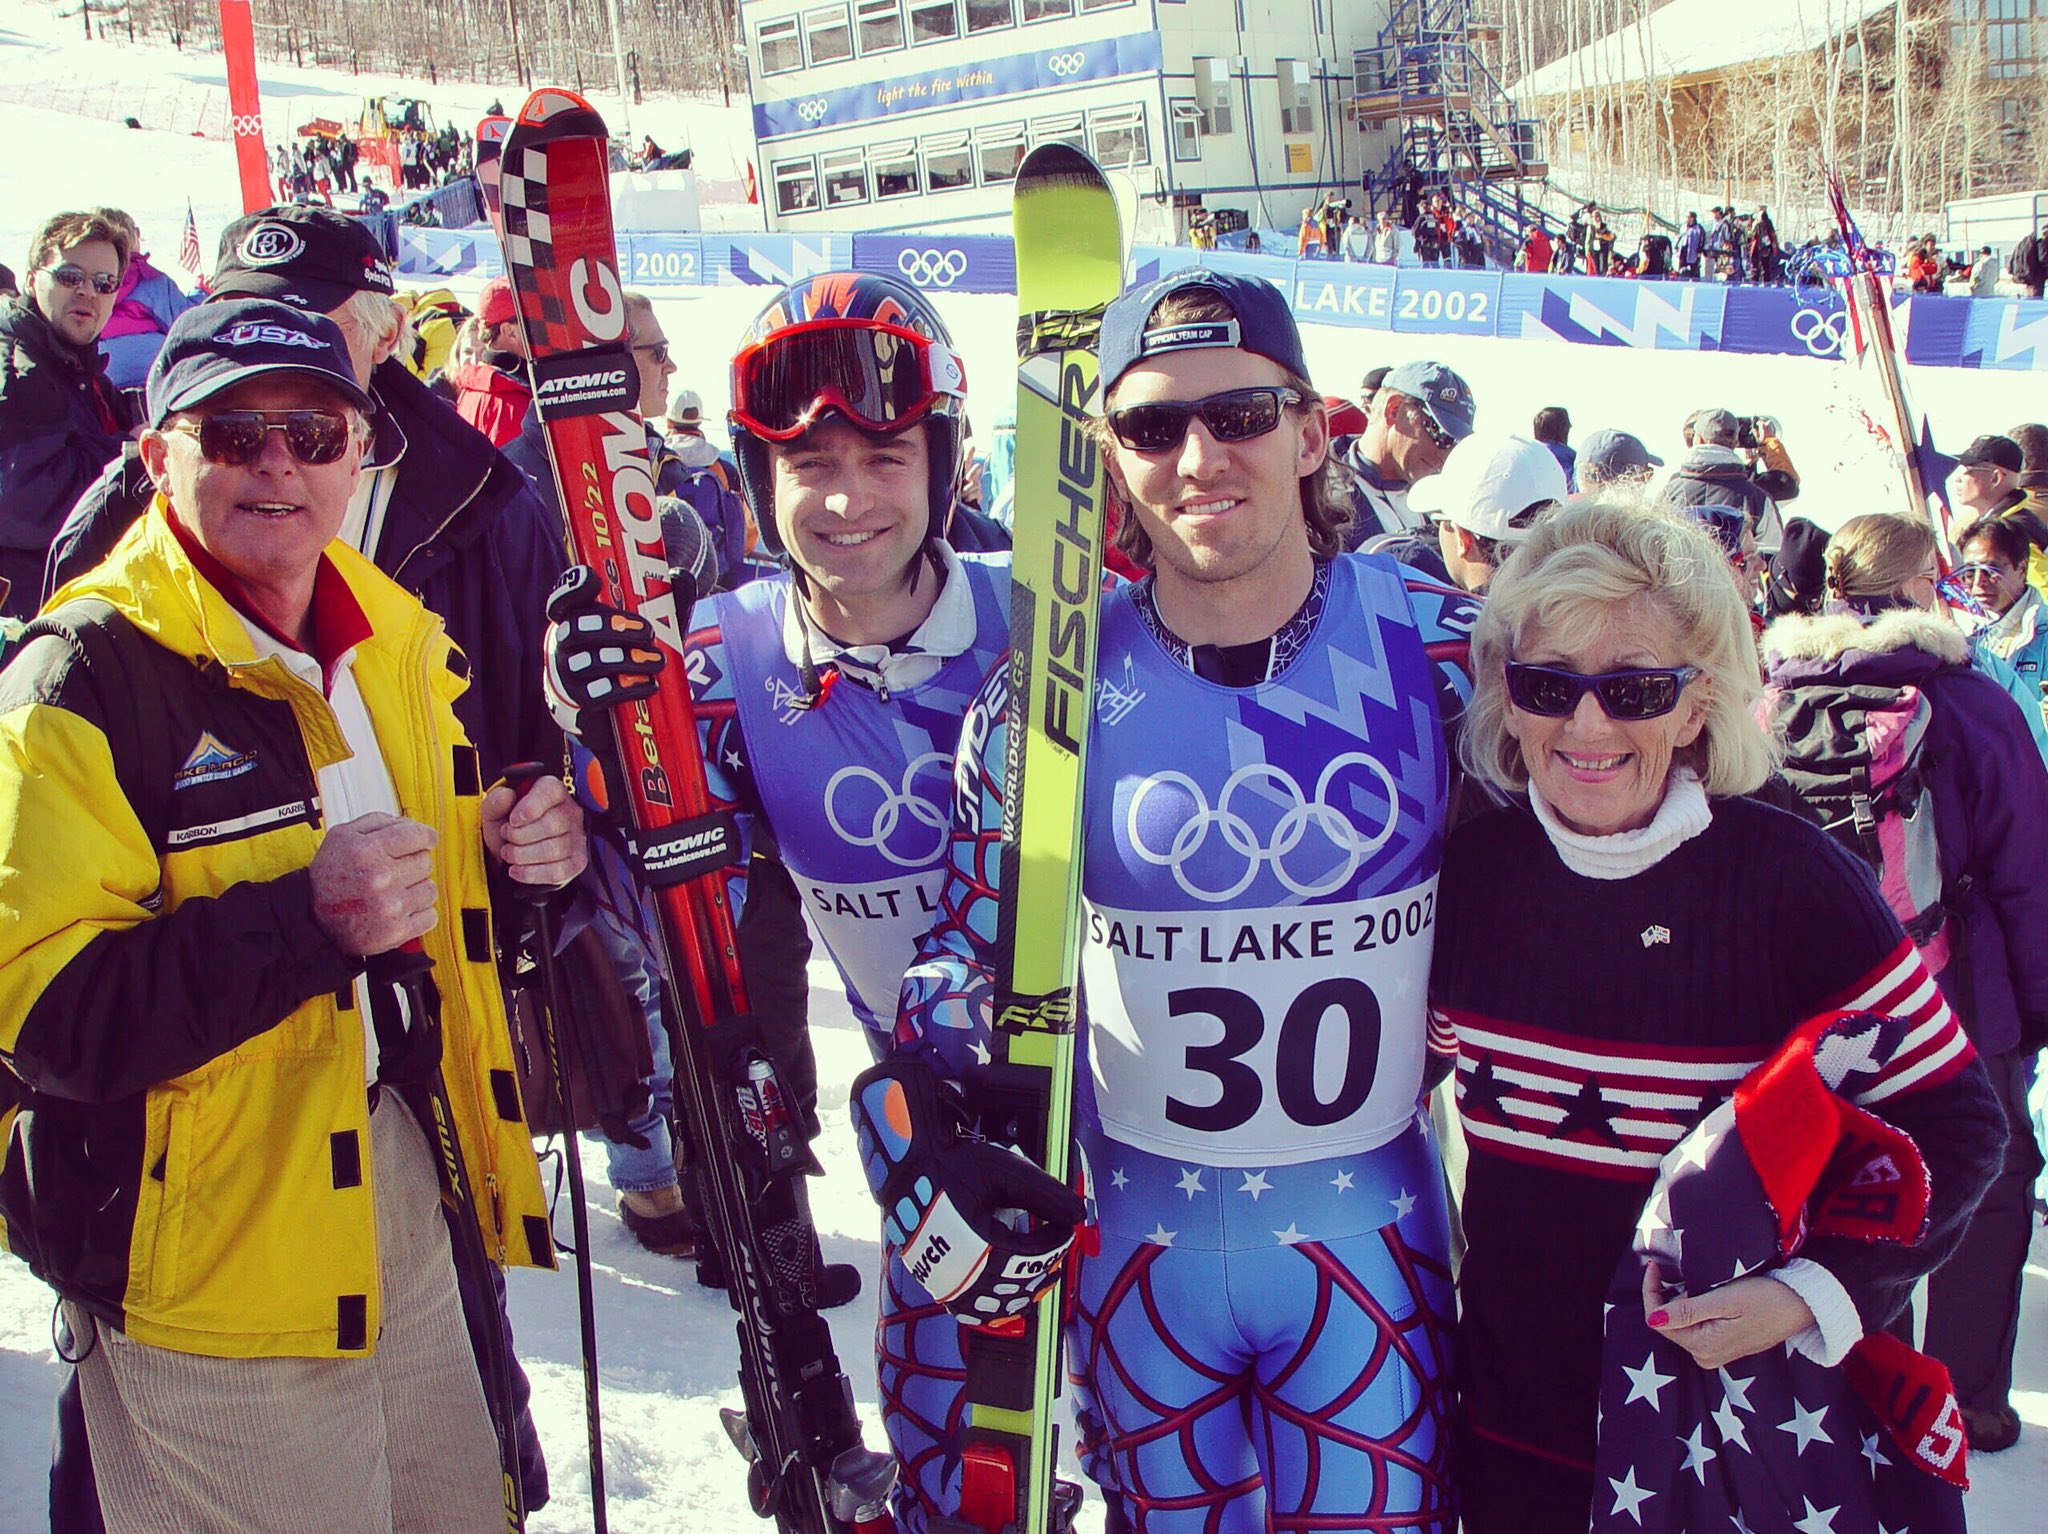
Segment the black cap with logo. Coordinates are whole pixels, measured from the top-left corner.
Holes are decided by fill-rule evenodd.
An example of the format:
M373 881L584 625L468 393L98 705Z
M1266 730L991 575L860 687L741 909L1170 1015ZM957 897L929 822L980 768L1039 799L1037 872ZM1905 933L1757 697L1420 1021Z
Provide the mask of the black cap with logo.
M364 223L329 208L307 205L272 206L233 222L222 233L213 280L214 298L237 296L269 298L314 312L329 313L359 290L391 295L396 287L393 271L379 238Z

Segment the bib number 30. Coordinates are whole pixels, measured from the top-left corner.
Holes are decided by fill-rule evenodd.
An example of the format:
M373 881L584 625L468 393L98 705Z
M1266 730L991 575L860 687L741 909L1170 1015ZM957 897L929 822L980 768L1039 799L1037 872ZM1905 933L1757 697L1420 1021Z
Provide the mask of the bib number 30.
M1280 1020L1274 1056L1273 1087L1281 1112L1295 1124L1312 1129L1342 1122L1361 1110L1372 1092L1380 1056L1382 1017L1378 999L1369 985L1352 977L1332 977L1312 983L1297 995ZM1184 1054L1187 1069L1213 1078L1218 1088L1214 1102L1194 1103L1169 1095L1164 1116L1175 1124L1205 1134L1228 1132L1249 1123L1261 1110L1266 1086L1259 1072L1243 1058L1264 1040L1269 1021L1255 997L1224 987L1191 987L1167 993L1167 1014L1176 1020L1197 1016L1214 1017L1222 1026L1222 1037L1213 1043L1189 1045ZM1317 1066L1332 1021L1342 1035L1343 1073L1330 1097L1321 1096Z

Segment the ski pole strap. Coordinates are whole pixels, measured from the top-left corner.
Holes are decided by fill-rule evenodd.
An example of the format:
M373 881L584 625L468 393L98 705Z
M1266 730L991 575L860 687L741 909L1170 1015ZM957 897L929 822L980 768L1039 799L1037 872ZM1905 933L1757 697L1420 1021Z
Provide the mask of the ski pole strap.
M630 858L643 884L650 889L664 888L708 875L741 862L741 842L736 818L728 811L717 811L672 823L652 832L628 831L624 837Z
M416 942L405 947L370 956L366 965L371 1026L378 1050L377 1084L397 1088L429 1081L437 1075L442 1056L438 989L432 978L432 960Z
M1082 309L1041 311L1020 315L1017 327L1017 347L1020 361L1033 356L1073 349L1092 351L1096 349L1107 304Z

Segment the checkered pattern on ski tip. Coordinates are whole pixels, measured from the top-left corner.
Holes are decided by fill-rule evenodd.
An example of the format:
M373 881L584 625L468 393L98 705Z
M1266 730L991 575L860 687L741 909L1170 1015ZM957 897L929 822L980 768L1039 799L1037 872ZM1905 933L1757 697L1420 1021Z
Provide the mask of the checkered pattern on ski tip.
M536 145L516 158L503 158L500 189L505 256L508 266L526 278L515 283L530 344L542 354L575 350L580 340L557 289L564 278L556 266L551 224L547 210L547 151Z

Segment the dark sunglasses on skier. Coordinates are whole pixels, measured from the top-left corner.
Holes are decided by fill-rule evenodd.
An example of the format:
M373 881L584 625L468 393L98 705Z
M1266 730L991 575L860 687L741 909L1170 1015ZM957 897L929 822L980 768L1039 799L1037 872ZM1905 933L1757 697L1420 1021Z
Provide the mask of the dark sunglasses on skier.
M1306 403L1301 395L1290 387L1259 387L1225 391L1192 401L1162 401L1133 404L1111 411L1107 417L1113 433L1125 447L1138 452L1160 452L1180 448L1193 418L1199 416L1210 435L1218 442L1233 443L1255 439L1277 429L1284 408Z

